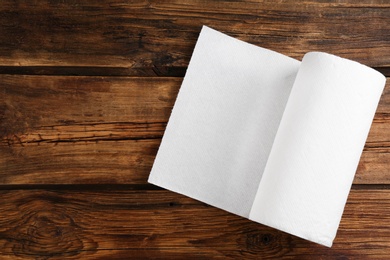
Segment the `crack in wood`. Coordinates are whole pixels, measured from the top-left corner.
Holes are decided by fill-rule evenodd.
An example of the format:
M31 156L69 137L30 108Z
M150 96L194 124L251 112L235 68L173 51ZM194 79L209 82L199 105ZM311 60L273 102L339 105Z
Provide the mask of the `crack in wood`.
M101 123L79 123L51 125L45 125L23 134L14 134L2 136L1 143L5 143L9 146L17 144L24 146L24 144L43 143L77 142L92 141L90 142L103 141L136 140L153 139L161 139L166 126L166 122L103 122Z

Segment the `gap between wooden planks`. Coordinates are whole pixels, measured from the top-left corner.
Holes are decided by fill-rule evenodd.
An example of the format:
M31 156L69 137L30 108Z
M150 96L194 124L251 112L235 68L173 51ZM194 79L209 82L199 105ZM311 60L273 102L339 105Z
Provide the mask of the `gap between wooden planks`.
M149 173L181 82L181 78L128 77L93 77L0 75L0 95L0 184L98 184L107 183L141 184L146 182ZM390 84L388 83L382 96L359 166L354 182L356 184L390 184Z

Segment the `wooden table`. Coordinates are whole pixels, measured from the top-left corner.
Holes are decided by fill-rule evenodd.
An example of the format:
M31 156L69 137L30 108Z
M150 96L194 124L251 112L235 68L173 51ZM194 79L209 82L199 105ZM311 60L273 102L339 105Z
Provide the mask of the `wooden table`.
M248 42L300 59L304 53L314 50L328 52L365 63L390 77L390 2L385 0L332 1L310 0L301 3L291 0L281 2L253 0L213 1L200 0L128 1L122 0L78 1L44 0L40 1L2 0L0 9L0 259L77 259L159 258L163 259L218 258L254 258L283 257L303 259L390 258L390 83L385 88L362 156L334 245L329 249L245 219L147 183L147 178L197 38L203 24Z

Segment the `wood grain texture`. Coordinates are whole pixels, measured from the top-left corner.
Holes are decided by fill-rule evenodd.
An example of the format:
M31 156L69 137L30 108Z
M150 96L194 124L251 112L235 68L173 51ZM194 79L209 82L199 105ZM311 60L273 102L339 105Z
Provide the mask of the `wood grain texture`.
M390 3L386 0L309 0L305 1L283 0L278 2L267 0L162 0L103 0L99 1L53 0L30 1L24 0L2 0L0 7L0 198L0 259L271 259L387 259L390 254L390 124L390 83L389 79L378 108L359 166L334 245L329 249L250 221L183 196L146 183L157 150L197 38L203 24L248 42L300 59L308 51L324 51L362 62L390 76Z
M300 59L304 53L312 50L329 52L359 61L371 66L382 67L390 65L390 56L383 54L390 53L390 3L384 0L366 1L330 1L314 0L304 1L284 0L276 4L272 1L251 0L223 1L214 0L210 1L200 0L188 1L168 0L164 1L154 0L125 1L121 0L87 1L75 1L47 0L43 1L3 0L0 9L0 66L103 66L138 69L146 74L164 75L172 72L169 68L186 67L201 27L204 24L238 38Z
M0 75L1 84L0 113L0 184L95 184L114 183L140 184L145 183L149 173L181 82L181 78L130 77L92 77ZM390 86L388 82L381 100L356 175L354 184L390 184Z
M361 257L362 255L377 259L381 258L386 259L390 252L390 230L387 226L390 218L390 190L352 190L340 226L337 237L331 249L301 239L209 206L178 194L164 190L140 191L125 190L121 191L109 190L102 191L38 190L1 191L0 210L2 214L0 221L0 250L3 256L26 258L77 259L117 259L130 256L141 258L180 259L184 257L192 259L204 259L212 257L235 259L240 258L261 259L275 257L287 257L303 259L310 259L319 257L327 259Z

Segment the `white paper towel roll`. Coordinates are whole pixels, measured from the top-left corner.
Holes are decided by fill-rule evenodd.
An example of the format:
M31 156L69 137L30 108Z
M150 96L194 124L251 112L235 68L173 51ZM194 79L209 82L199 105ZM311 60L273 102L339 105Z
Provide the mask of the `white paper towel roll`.
M305 55L303 59L278 130L253 205L250 215L250 219L295 235L327 246L332 246L354 176L385 82L385 77L373 69L352 61L324 53L313 52Z
M383 75L361 64L324 53L308 53L301 62L281 54L243 42L204 26L201 32L179 93L149 178L149 182L196 199L236 214L327 246L332 245L359 160L385 81Z

